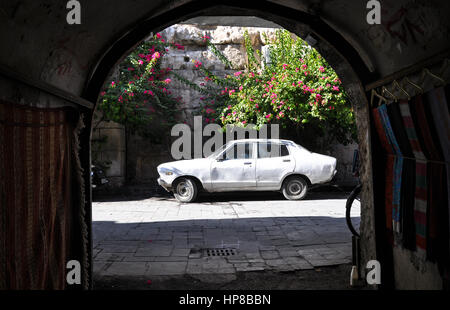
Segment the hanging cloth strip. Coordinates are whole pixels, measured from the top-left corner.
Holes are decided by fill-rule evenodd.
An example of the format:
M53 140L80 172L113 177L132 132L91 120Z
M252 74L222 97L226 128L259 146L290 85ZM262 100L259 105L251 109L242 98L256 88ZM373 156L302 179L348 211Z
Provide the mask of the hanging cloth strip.
M391 147L391 151L390 155L394 157L394 163L393 180L392 184L393 186L392 209L392 225L393 229L396 233L400 233L400 210L401 190L402 176L403 160L403 156L393 131L387 110L387 106L384 104L378 108L381 118L385 133L389 142Z
M437 231L432 231L429 233L437 234L437 243L435 247L439 266L445 265L445 266L449 267L450 263L449 253L450 249L449 238L449 226L450 218L449 219L450 198L450 119L448 107L448 102L446 92L449 94L450 87L448 85L444 91L443 87L435 89L429 93L427 103L432 116L434 126L440 146L441 153L444 159L446 167L443 170L441 165L442 172L446 172L446 177L445 174L441 184L442 196L436 213Z
M415 250L414 215L414 195L413 195L415 187L415 162L414 157L404 125L398 102L387 105L387 110L394 134L403 155L403 162L401 182L401 187L400 208L398 216L399 218L401 235L397 234L397 239L398 243L402 243L403 247L411 250Z
M385 211L385 224L388 234L389 239L392 239L392 211L393 189L393 182L394 160L394 156L386 156L385 171L384 203ZM372 111L374 122L375 127L379 137L381 145L384 150L386 155L392 153L392 149L385 133L381 115L379 112L379 109L375 108Z
M435 263L439 246L438 243L438 215L442 212L440 206L444 200L447 201L446 188L446 179L445 166L443 157L437 132L434 125L434 121L431 115L430 106L431 102L437 100L435 90L431 90L423 95L423 101L416 102L415 111L416 109L416 117L420 131L422 147L428 160L427 167L427 183L428 191L427 195L428 199L427 210L427 258Z
M414 206L415 240L416 249L421 256L425 256L426 246L426 220L427 198L427 179L426 181L427 171L426 158L422 150L414 124L409 104L406 100L401 100L399 104L400 110L411 147L416 161L414 201ZM411 100L414 101L421 100L421 96L417 96Z

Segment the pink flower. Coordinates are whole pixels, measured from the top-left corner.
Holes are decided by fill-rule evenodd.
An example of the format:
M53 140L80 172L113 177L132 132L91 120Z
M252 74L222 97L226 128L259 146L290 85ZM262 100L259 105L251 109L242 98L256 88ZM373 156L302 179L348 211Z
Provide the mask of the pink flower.
M236 76L237 77L243 73L240 71L236 72L235 71L234 76Z
M268 114L264 117L268 119L269 118L273 115L272 114Z
M164 83L168 84L172 81L170 80L172 79L168 78L164 80Z
M232 106L230 105L228 105L227 109L231 110L232 108Z
M103 96L106 94L105 90L104 92L103 90L100 95Z
M142 60L138 60L138 62L141 66L143 63L143 61Z
M183 46L179 44L175 43L174 45L180 50L184 50L184 46Z
M152 59L159 59L161 55L160 54L159 52L156 52L152 55Z
M287 64L283 64L282 66L284 70L286 70L288 66Z
M335 86L333 86L333 90L335 91L339 91L339 87Z
M162 37L160 33L158 33L157 32L156 37L160 39Z
M243 86L240 86L239 89L241 92L243 88Z
M326 71L325 70L323 66L321 66L320 68L319 66L319 71L322 72Z
M111 87L112 85L114 87L116 83L114 82L116 81L112 81L111 83Z

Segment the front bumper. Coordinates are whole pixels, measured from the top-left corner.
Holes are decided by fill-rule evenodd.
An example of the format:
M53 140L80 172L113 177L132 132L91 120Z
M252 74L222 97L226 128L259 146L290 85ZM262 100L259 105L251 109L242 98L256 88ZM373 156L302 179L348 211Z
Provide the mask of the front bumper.
M158 178L157 181L159 185L163 187L166 191L171 192L172 190L172 185L168 183L161 178Z

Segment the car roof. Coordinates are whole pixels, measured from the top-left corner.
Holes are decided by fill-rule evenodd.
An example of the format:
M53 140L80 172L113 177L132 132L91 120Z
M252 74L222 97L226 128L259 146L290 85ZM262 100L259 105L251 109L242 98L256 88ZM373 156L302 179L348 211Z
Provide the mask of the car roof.
M258 139L252 138L254 139L241 139L233 140L226 143L229 144L241 142L272 142L286 144L295 144L294 142L290 140L280 139Z

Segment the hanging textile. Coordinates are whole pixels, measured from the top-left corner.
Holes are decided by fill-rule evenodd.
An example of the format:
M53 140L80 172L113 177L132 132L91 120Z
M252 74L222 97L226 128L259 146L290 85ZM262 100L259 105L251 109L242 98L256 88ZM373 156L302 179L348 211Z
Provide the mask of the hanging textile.
M388 155L394 157L393 176L393 180L392 184L393 188L392 203L392 223L393 231L398 233L400 230L400 211L401 189L403 160L403 156L402 154L396 138L394 134L388 114L386 105L383 105L378 108L387 139L389 141L391 153Z
M386 156L385 173L384 199L385 215L385 224L387 231L388 238L392 240L392 211L393 189L393 182L394 160L394 156ZM374 124L380 140L381 145L386 155L390 154L392 150L387 137L385 133L384 128L379 109L375 108L372 112L374 120Z
M440 87L431 91L427 95L427 114L435 143L439 148L439 157L440 163L434 163L436 174L436 178L439 178L440 183L435 184L437 192L436 203L436 210L430 217L430 235L433 245L430 249L431 258L437 260L438 264L442 269L445 265L448 269L450 262L449 226L450 178L450 118L448 108L448 103L444 88Z
M432 261L436 261L436 252L438 248L438 215L441 211L439 210L444 198L444 193L446 193L446 184L445 165L437 133L433 124L434 122L431 115L430 106L431 102L437 100L435 90L431 90L423 95L423 102L417 102L415 107L417 116L416 117L420 131L420 135L424 138L419 141L423 142L422 148L428 160L427 167L427 180L428 190L427 195L428 199L427 212L427 258Z
M413 250L415 249L414 224L414 196L413 196L415 185L415 161L413 158L413 153L409 141L408 136L403 123L403 120L398 102L387 105L387 110L394 134L396 138L402 154L404 155L402 171L401 184L400 211L398 215L399 219L401 236L398 236L402 245L406 248Z
M69 258L83 261L77 254L80 249L76 243L82 242L87 245L85 236L80 236L76 223L83 221L79 202L75 199L84 189L77 180L81 175L77 162L78 156L76 145L77 127L74 119L77 112L69 108L41 109L0 102L0 287L15 289L64 289L66 285L66 264Z
M415 246L416 250L420 252L420 254L425 255L426 247L426 213L427 203L426 162L426 158L422 150L414 124L409 103L403 99L399 104L402 117L405 128L413 154L416 160L415 165L415 179L414 202L414 224ZM412 236L404 236L404 240L410 247L409 241ZM411 100L414 101L421 100L420 95Z
M390 242L394 243L393 232L400 233L400 213L401 189L402 177L403 157L388 116L386 105L383 105L373 110L375 124L382 146L385 151L387 156L386 160L385 183L385 205L386 227L388 229Z

